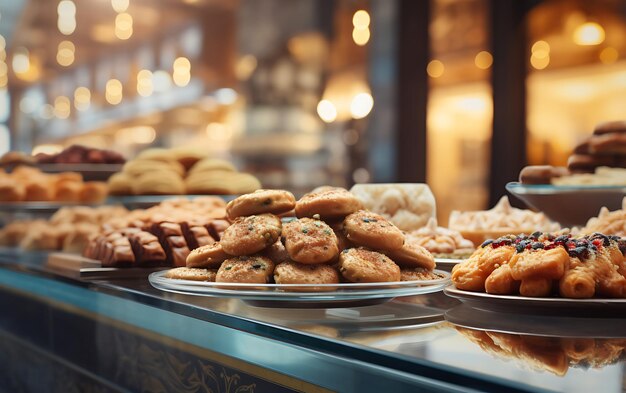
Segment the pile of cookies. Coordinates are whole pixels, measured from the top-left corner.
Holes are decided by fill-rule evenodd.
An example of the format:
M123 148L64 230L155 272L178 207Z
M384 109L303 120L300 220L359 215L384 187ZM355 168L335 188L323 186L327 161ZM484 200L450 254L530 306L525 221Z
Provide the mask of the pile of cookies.
M507 197L503 196L499 201L492 209L483 211L469 211L463 212L457 211L453 211L449 218L449 228L460 232L462 236L476 244L480 244L486 239L510 233L517 233L532 232L536 230L547 232L554 232L560 230L560 225L550 220L542 213L538 213L525 209L520 209L512 207Z
M227 204L227 215L233 224L225 230L219 242L196 249L189 254L186 268L172 269L165 274L168 278L236 283L321 284L387 282L436 279L441 277L433 271L435 264L433 257L426 249L406 239L402 231L383 217L363 209L361 202L352 194L343 188L319 187L296 202L293 194L283 190L261 190L241 196ZM296 218L286 218L284 224L279 215L287 214L295 209ZM319 290L336 288L331 287L312 287Z
M102 202L107 198L108 190L106 183L93 181L84 182L81 174L74 172L64 172L56 174L47 174L34 167L18 166L10 174L0 170L0 202L48 201L68 203L86 203L93 204Z
M250 192L261 187L259 181L252 175L238 172L234 166L227 161L207 157L206 152L199 152L192 149L159 149L155 148L143 151L133 160L126 163L121 172L114 174L109 180L110 194L115 195L173 195L196 194L238 194Z
M608 177L602 170L598 173L598 169L602 167L617 168L626 168L626 121L612 121L599 124L595 127L592 135L575 147L572 155L568 158L567 167L555 167L547 165L524 167L520 173L520 183L527 184L581 185L616 185L624 185L624 176L620 170L618 177L615 173ZM593 174L584 176L574 174Z
M467 260L455 266L452 271L452 281L458 289L501 295L519 295L534 297L544 297L556 294L562 297L579 299L595 297L626 298L626 264L623 254L626 250L626 241L618 236L609 236L599 233L575 237L570 234L557 235L536 232L530 235L510 235L487 241Z

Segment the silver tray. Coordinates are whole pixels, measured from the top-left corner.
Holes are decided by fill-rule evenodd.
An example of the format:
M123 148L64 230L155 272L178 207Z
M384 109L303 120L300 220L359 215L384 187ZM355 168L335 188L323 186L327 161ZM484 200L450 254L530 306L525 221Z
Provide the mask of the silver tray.
M548 315L563 315L588 317L599 316L626 316L626 299L602 299L598 298L584 299L573 299L554 297L528 297L513 295L496 295L479 292L471 292L457 289L453 286L449 286L444 289L444 294L458 299L470 306L477 309L507 313L514 313Z
M441 290L449 284L450 274L443 271L435 270L445 278L434 280L406 281L383 283L350 283L328 284L260 284L238 283L221 283L172 279L165 277L166 271L155 272L149 275L149 281L155 288L165 291L190 295L238 298L253 306L266 307L319 308L356 307L383 303L400 296L409 296L436 292ZM328 291L314 291L318 288L328 288ZM307 292L294 291L303 289Z
M526 185L516 182L506 184L506 190L522 201L529 207L544 213L553 220L558 222L563 226L584 226L589 218L597 216L600 208L604 206L611 210L621 209L623 199L626 195L626 187L622 186L564 186L542 185Z

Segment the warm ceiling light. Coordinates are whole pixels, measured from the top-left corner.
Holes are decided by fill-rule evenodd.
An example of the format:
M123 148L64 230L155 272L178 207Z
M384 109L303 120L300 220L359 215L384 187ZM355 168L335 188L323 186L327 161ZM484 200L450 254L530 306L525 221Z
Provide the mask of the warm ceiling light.
M90 90L86 87L77 87L74 93L74 105L77 110L82 111L88 110L90 106L91 94Z
M20 47L15 50L12 61L12 65L13 71L17 74L22 74L27 72L30 68L30 57L29 52L25 47Z
M444 64L441 61L437 60L433 60L428 63L427 68L426 70L428 75L433 78L437 78L442 76L445 70Z
M54 114L57 118L62 119L67 119L70 115L71 110L70 101L68 97L62 96L57 96L54 102Z
M370 26L370 16L368 12L364 10L357 10L353 16L353 17L352 21L355 28L364 29Z
M336 120L337 116L337 111L334 105L331 101L327 100L321 100L317 106L317 112L319 116L323 121L327 123L331 123Z
M131 15L127 13L121 13L116 16L115 23L115 33L116 37L122 40L128 39L132 36L133 32L133 19Z
M485 51L481 51L476 55L474 60L477 67L481 69L486 69L490 68L493 62L493 57L489 52Z
M350 110L351 116L355 119L361 119L365 117L370 113L372 109L374 104L373 97L368 93L359 93L353 97L350 106Z
M115 79L111 79L106 83L105 90L105 97L106 101L110 104L115 105L119 104L122 100L123 94L122 88L122 84L119 80Z
M114 27L110 25L106 24L98 24L92 26L90 32L90 37L96 41L104 43L114 43L117 39Z
M538 58L544 58L550 55L550 46L546 41L540 40L536 42L535 42L531 48L532 55Z
M69 0L63 0L61 1L60 1L57 7L57 12L60 17L64 17L75 16L76 12L76 7L73 1Z
M548 56L540 58L533 55L532 55L530 59L531 64L535 69L540 70L544 69L548 66L550 61L550 57Z
M602 63L606 64L610 64L613 63L618 60L619 56L619 53L615 48L611 47L606 47L600 52L599 57Z
M174 83L175 84L180 87L183 87L188 85L190 81L191 77L189 73L175 73L172 78Z
M174 72L189 72L191 67L191 63L190 62L187 58L183 57L178 57L174 62L173 64Z
M63 66L69 66L74 62L75 58L75 48L74 44L70 41L61 41L58 46L57 52L56 59L59 64Z
M117 12L119 13L124 12L128 9L129 5L129 0L111 0L111 4L113 9Z
M586 22L576 28L573 35L573 39L576 44L583 46L590 46L597 45L603 42L605 38L605 32L603 28L600 24L593 22Z
M369 41L370 37L370 32L369 28L354 28L352 33L352 37L355 43L360 46L364 46Z
M150 96L153 92L152 72L148 70L144 69L139 71L137 75L137 90L138 94L144 97Z

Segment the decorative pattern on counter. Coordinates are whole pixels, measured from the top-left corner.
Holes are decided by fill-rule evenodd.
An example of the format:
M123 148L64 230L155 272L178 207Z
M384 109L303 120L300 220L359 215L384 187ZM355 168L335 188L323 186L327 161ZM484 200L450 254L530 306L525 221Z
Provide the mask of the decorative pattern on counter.
M477 251L467 260L452 269L452 281L458 289L502 295L519 294L523 296L542 297L558 294L562 297L580 299L597 297L626 298L626 266L623 253L626 249L626 241L618 236L608 236L598 233L592 235L577 237L570 235L555 235L536 232L530 235L509 235L485 241Z
M531 336L469 329L457 326L455 329L486 352L504 360L515 359L532 368L539 371L547 371L559 376L565 376L570 368L591 368L598 369L621 361L626 358L626 339L620 338L613 339L593 338L566 338Z
M405 236L398 228L380 215L362 209L361 202L344 188L321 187L304 196L297 203L292 194L282 190L259 190L231 201L226 208L229 219L233 220L233 224L225 230L220 242L193 250L187 258L187 267L169 270L165 276L174 279L187 279L239 283L265 284L274 282L278 284L313 284L313 287L289 287L294 291L310 291L335 290L336 286L316 287L317 284L338 284L342 282L362 283L425 280L440 279L439 275L433 271L435 264L434 259L428 251ZM289 219L284 225L276 215L294 209L298 218Z

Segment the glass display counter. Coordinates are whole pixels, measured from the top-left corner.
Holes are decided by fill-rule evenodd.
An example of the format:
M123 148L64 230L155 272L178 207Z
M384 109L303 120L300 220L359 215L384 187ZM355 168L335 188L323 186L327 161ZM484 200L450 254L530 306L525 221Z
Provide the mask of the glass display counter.
M59 391L233 392L289 392L293 391L388 392L413 391L438 392L476 391L513 392L542 391L588 392L622 392L626 390L626 320L623 316L595 318L530 315L491 312L470 308L440 293L399 298L380 305L353 308L305 309L255 307L240 300L167 293L151 287L146 278L79 280L44 269L45 255L6 254L0 255L0 363L0 391Z

